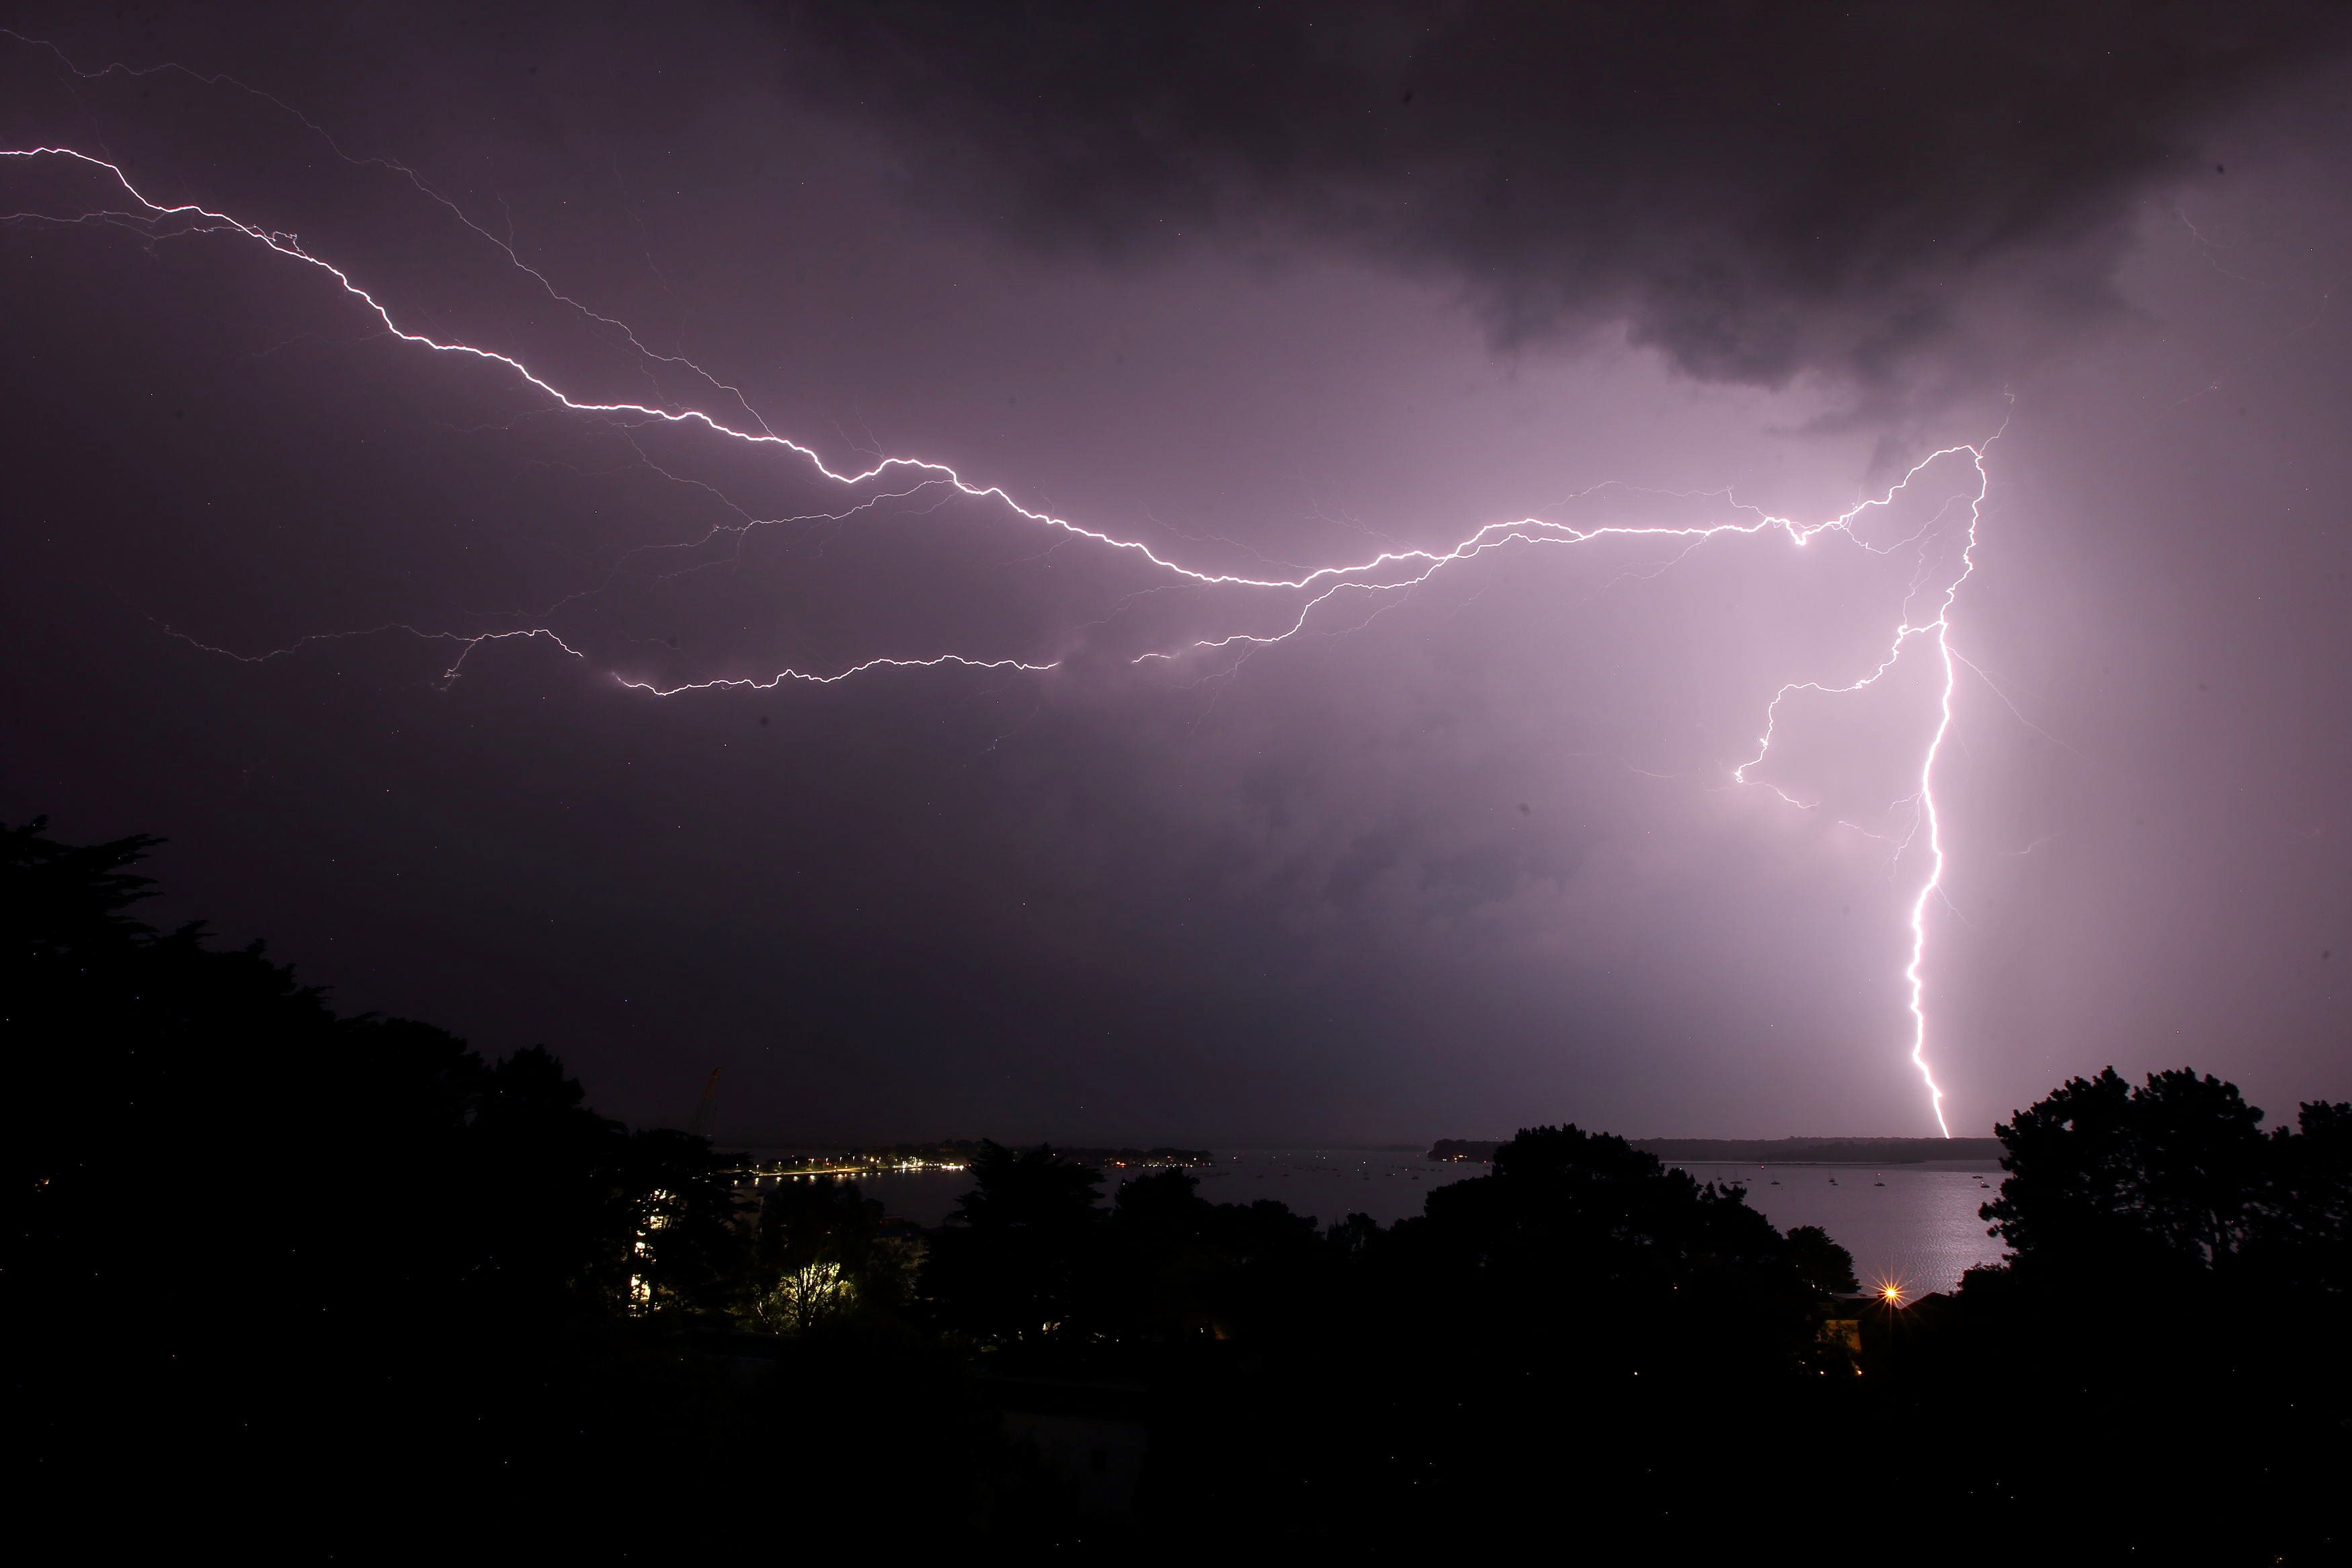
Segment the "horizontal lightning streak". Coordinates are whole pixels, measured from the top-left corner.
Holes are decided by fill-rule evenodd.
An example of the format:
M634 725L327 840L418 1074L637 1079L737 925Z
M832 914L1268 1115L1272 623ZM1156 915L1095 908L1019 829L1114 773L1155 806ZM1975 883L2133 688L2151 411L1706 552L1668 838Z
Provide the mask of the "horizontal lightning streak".
M738 428L707 411L688 407L662 408L625 401L599 402L575 399L509 354L403 328L383 303L340 267L302 249L295 235L261 228L195 203L159 204L140 192L119 164L66 147L43 146L27 149L0 149L0 158L24 160L52 156L105 172L151 218L192 218L234 232L325 274L375 317L392 337L437 352L467 357L501 367L562 406L576 413L630 416L700 426L728 439L789 451L826 479L845 486L857 486L899 468L934 475L969 497L997 502L1019 517L1102 546L1138 554L1160 569L1205 585L1292 591L1414 561L1434 569L1478 553L1514 530L1538 530L1559 543L1613 537L1708 538L1726 533L1757 534L1778 528L1801 546L1824 531L1849 531L1853 521L1866 510L1885 506L1930 463L1972 447L1948 446L1921 460L1885 495L1863 501L1828 521L1811 525L1758 512L1752 521L1675 528L1617 525L1583 530L1531 517L1486 524L1451 550L1393 549L1353 564L1318 568L1292 578L1262 578L1199 570L1164 557L1139 540L1122 538L1023 505L999 486L972 484L950 465L930 459L885 455L863 470L835 470L814 449L772 431Z
M1908 539L1877 545L1856 536L1857 521L1891 503L1935 463L1966 454L1976 473L1958 573L1943 587L1933 619L1915 622L1906 612L1880 661L1866 674L1840 686L1812 681L1784 684L1771 698L1755 752L1731 770L1731 783L1747 787L1773 747L1783 702L1799 693L1833 696L1863 691L1885 677L1916 640L1927 640L1943 673L1935 728L1921 758L1917 802L1929 865L1910 907L1910 958L1904 971L1913 1024L1910 1059L1927 1086L1938 1125L1948 1137L1941 1091L1928 1064L1925 977L1928 904L1941 896L1946 863L1942 819L1933 789L1937 763L1951 727L1958 658L1948 643L1948 615L1961 586L1973 572L1981 507L1989 487L1983 444L1959 444L1930 452L1886 489L1825 520L1808 525L1726 498L1741 518L1696 526L1610 525L1585 528L1531 517L1485 524L1448 549L1391 549L1355 562L1265 577L1199 570L1161 555L1149 547L1022 504L1000 486L973 483L947 464L919 457L879 455L865 469L834 468L814 448L772 431L736 389L680 357L654 354L621 324L572 299L404 165L367 159L396 172L541 284L549 296L621 332L646 360L688 368L742 404L749 429L700 408L575 398L509 353L403 327L378 298L341 268L304 250L297 235L256 225L195 203L160 204L140 191L119 163L68 147L0 148L0 160L69 162L110 177L138 210L86 212L68 220L34 213L0 214L0 221L129 223L153 235L171 219L185 222L187 234L233 234L324 274L403 342L495 366L572 413L697 426L726 439L788 453L833 484L855 489L902 470L916 482L908 489L870 497L842 512L791 520L842 520L881 501L940 486L1072 538L1140 558L1162 572L1195 585L1282 592L1311 591L1287 626L1272 632L1238 632L1136 656L1132 663L1173 660L1188 653L1278 643L1302 633L1315 611L1342 592L1406 593L1444 569L1507 545L1575 545L1620 537L1682 540L1686 551L1717 537L1780 534L1800 548L1830 532L1880 555L1919 543L1943 524L1940 511ZM659 697L720 689L773 690L788 682L829 685L874 670L948 668L1042 673L1060 667L1061 660L983 659L950 653L924 657L874 657L826 674L787 668L767 678L726 678L664 685L613 674L618 685ZM263 655L233 654L166 626L170 634L208 651L258 664L318 642L396 632L462 645L445 674L452 680L474 649L488 642L544 638L574 658L587 656L545 626L463 634L394 624L362 632L317 634ZM677 549L762 524L737 509L743 529L718 528ZM1759 786L1790 806L1816 810L1771 783ZM1915 597L1927 570L1924 546L1910 591Z
M664 697L688 692L723 689L773 690L789 681L817 685L835 684L869 670L880 668L904 669L930 668L950 665L973 669L998 669L1038 674L1058 668L1058 662L1027 663L1009 658L984 660L950 653L922 659L877 657L848 667L831 674L817 674L787 669L768 679L722 678L664 687L615 675L620 685Z

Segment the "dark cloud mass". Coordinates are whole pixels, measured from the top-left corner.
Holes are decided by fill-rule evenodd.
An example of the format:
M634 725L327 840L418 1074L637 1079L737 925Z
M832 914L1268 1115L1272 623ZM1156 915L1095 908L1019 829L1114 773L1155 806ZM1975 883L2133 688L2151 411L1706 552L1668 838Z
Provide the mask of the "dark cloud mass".
M1957 1131L1979 1132L2073 1072L2210 1067L2273 1110L2351 1093L2351 775L2352 407L2352 84L2336 8L2286 5L1 5L0 145L101 148L160 198L229 210L344 267L405 325L520 357L572 394L756 417L845 468L912 453L1201 572L1262 576L1453 545L1493 520L1706 526L1738 502L1825 519L1937 448L1992 434L1979 549L1951 618L1953 727L1936 774L1949 872L1927 915L1929 1043ZM1395 1143L1570 1119L1643 1136L1927 1132L1906 1003L1919 759L1937 710L1935 663L1912 655L1864 697L1789 701L1764 790L1731 784L1784 683L1857 681L1955 571L1976 470L1949 456L1853 539L1510 545L1382 594L1204 585L935 483L835 485L798 455L643 414L568 412L499 366L393 340L328 277L238 235L133 223L88 165L1 161L0 270L0 821L48 812L68 839L163 834L162 916L259 937L344 1005L435 1019L496 1052L547 1042L616 1116L677 1121L719 1066L730 1136ZM882 669L830 685L775 675L947 653L1055 667ZM616 682L765 682L655 697Z
M1451 4L1264 8L1078 5L797 7L798 87L869 118L903 146L918 190L1034 242L1149 257L1203 231L1246 238L1298 232L1452 281L1507 345L1618 324L1698 377L1770 386L1819 371L1875 396L1961 389L2006 375L2118 307L2111 279L2140 189L2194 162L2201 120L2341 43L2341 12L2315 5L2086 4L2057 6Z

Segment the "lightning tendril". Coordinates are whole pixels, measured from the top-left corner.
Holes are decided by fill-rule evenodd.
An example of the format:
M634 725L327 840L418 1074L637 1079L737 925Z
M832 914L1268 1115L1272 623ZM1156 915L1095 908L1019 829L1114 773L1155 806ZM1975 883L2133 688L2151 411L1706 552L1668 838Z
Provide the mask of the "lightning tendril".
M1926 613L1912 613L1922 587L1916 577L1901 620L1874 665L1848 683L1789 682L1772 695L1753 752L1730 770L1729 784L1764 789L1792 808L1819 809L1752 775L1773 751L1784 703L1805 695L1834 698L1872 688L1916 647L1941 671L1932 732L1917 762L1913 828L1896 845L1897 855L1924 840L1925 873L1909 905L1909 959L1903 971L1912 1026L1908 1057L1927 1090L1937 1127L1948 1137L1941 1091L1928 1061L1927 954L1929 906L1941 896L1947 863L1943 817L1935 794L1937 762L1952 727L1959 657L1949 643L1952 607L1975 568L1979 524L1990 485L1985 442L1945 446L1920 459L1885 489L1822 521L1806 523L1731 501L1732 518L1692 527L1620 524L1584 528L1532 517L1484 524L1448 549L1386 549L1357 561L1257 576L1198 569L1129 539L1024 504L998 484L976 482L933 458L877 454L866 467L829 465L815 448L770 428L739 390L679 357L653 354L627 328L572 299L404 165L380 159L356 160L396 172L536 281L548 296L620 332L644 361L689 368L741 410L740 417L706 408L575 397L515 355L407 326L345 268L306 249L297 235L256 225L195 202L160 202L144 193L118 162L64 145L0 149L0 164L69 164L101 181L110 203L72 213L0 212L0 223L126 224L151 235L220 235L258 246L326 278L395 339L426 351L466 359L520 382L561 410L654 424L691 425L748 446L773 450L830 484L850 491L903 477L908 487L869 497L827 519L838 522L880 499L935 487L992 505L1061 538L1139 559L1174 586L1186 584L1297 598L1295 613L1273 631L1238 631L1134 656L1137 665L1236 648L1246 653L1301 635L1318 611L1346 597L1389 603L1447 568L1510 546L1577 545L1616 537L1680 541L1684 554L1718 537L1779 535L1799 548L1831 534L1881 555L1921 538L1942 520L1940 511L1911 540L1874 545L1856 533L1861 520L1887 507L1932 465L1964 457L1975 474L1973 492L1952 498L1967 507L1958 571L1928 591ZM829 671L780 670L768 678L712 679L666 685L611 672L618 685L658 698L720 689L773 689L788 683L835 684L878 671L952 668L1040 674L1059 668L1062 660L935 652L871 657ZM454 681L469 655L486 642L543 639L576 659L589 656L544 624L469 633L427 631L399 623L362 631L318 633L262 654L235 653L166 625L165 632L206 652L255 663L282 657L315 643L395 632L457 646L444 678Z

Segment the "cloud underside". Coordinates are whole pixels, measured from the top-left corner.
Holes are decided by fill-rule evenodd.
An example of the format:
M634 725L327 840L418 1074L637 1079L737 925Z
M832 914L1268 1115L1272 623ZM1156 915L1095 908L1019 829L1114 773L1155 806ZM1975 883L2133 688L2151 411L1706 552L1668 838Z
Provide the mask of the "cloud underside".
M1035 246L1143 262L1198 238L1319 242L1457 287L1507 346L1621 328L1696 378L1770 386L1817 374L1867 400L1914 399L1995 381L2117 309L2111 281L2138 198L2156 183L2212 173L2210 118L2298 67L2336 52L2345 29L2329 8L2299 5L1885 5L1418 4L1258 9L1060 4L974 6L945 1L797 12L795 89L866 118L897 144L918 192Z

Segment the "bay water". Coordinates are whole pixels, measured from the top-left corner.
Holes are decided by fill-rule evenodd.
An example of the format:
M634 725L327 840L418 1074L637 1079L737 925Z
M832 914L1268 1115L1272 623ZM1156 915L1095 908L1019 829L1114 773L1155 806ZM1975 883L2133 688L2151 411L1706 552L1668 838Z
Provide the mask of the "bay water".
M1817 1224L1851 1252L1864 1286L1896 1282L1910 1295L1953 1289L1967 1268L1998 1260L2004 1251L1976 1211L1996 1195L2001 1175L1991 1162L1946 1162L1884 1167L1678 1162L1698 1180L1741 1184L1750 1204L1780 1228ZM1274 1198L1325 1225L1360 1212L1384 1225L1420 1212L1427 1192L1441 1185L1486 1174L1482 1164L1429 1162L1419 1151L1290 1149L1220 1152L1210 1166L1192 1167L1202 1197L1224 1204ZM941 1222L971 1184L967 1171L885 1172L854 1178L866 1196L881 1201L890 1216L928 1226ZM1107 1169L1105 1197L1147 1169Z

